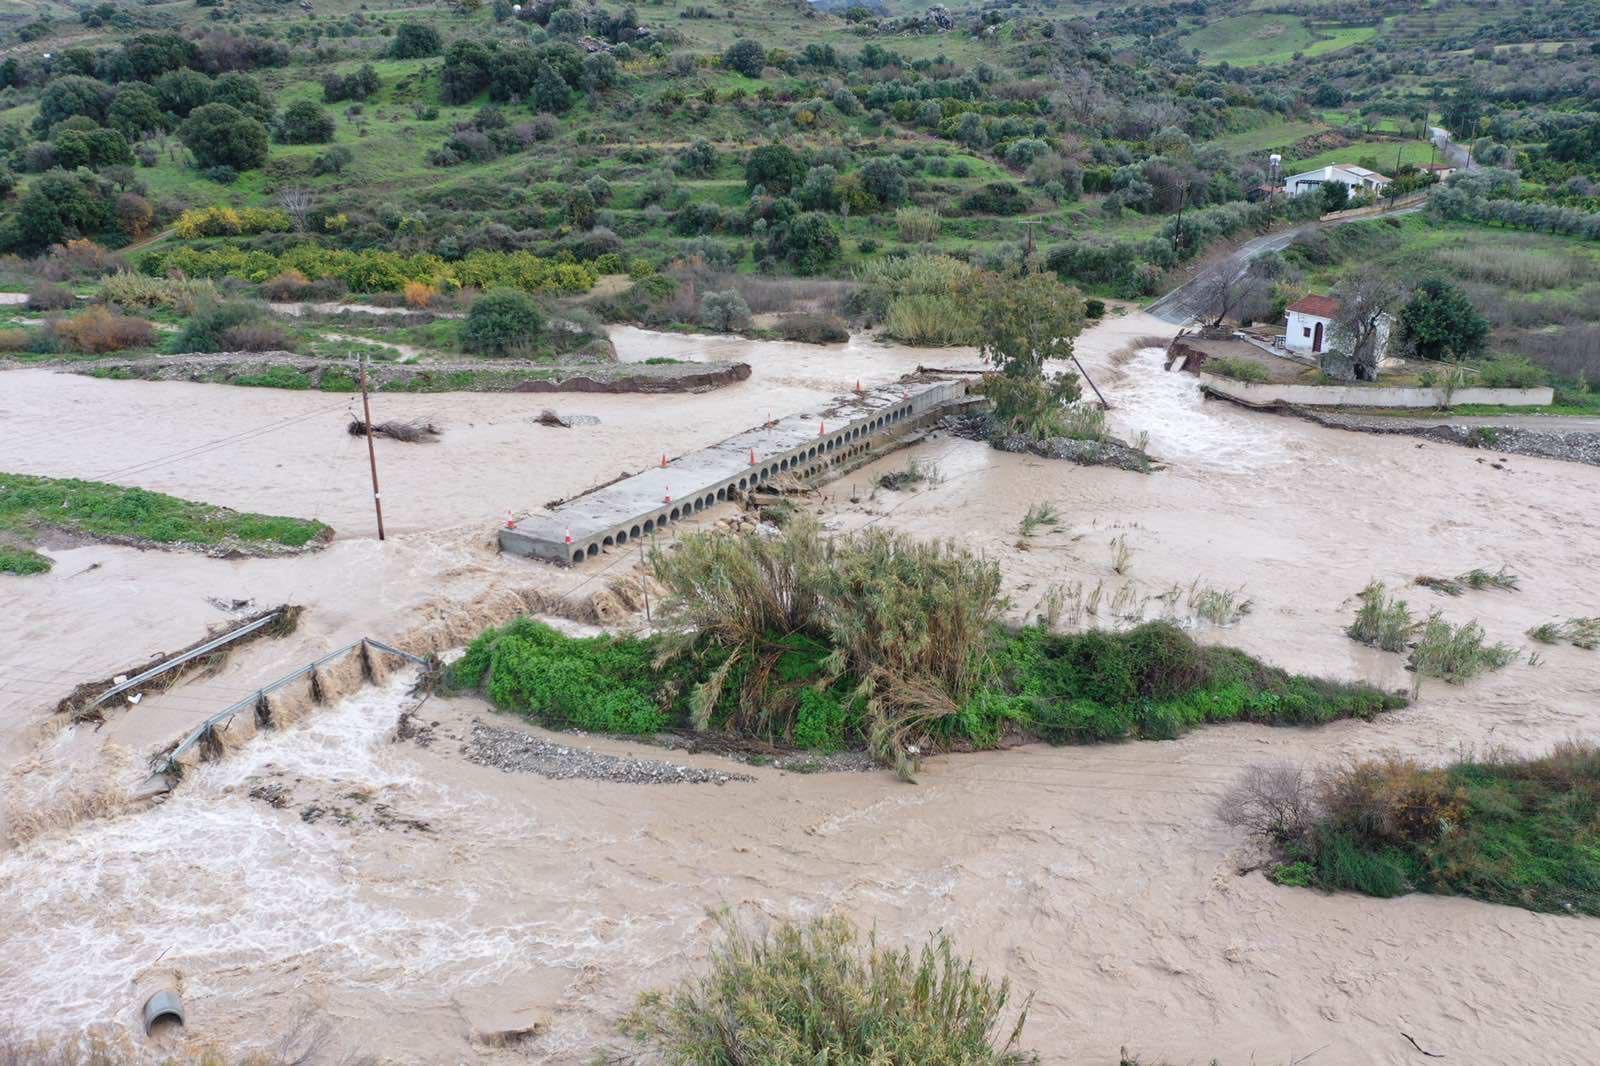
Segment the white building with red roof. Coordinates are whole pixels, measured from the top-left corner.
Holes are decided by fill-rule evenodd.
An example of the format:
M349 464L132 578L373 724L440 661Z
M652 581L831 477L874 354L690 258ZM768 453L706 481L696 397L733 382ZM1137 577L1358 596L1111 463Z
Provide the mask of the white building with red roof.
M1341 347L1336 336L1336 321L1341 306L1339 301L1329 296L1313 294L1300 299L1286 309L1286 324L1284 347L1289 350L1317 354ZM1385 356L1392 322L1388 314L1379 319L1375 337L1375 356L1381 366Z

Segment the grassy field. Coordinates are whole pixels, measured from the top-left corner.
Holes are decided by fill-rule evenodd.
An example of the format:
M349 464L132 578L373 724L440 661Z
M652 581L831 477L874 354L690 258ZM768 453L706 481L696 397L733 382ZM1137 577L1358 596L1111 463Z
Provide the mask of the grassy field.
M1360 163L1363 158L1378 165L1370 168L1385 174L1392 174L1396 167L1396 158L1398 153L1400 163L1421 166L1437 160L1437 155L1431 144L1418 140L1392 141L1373 140L1356 142L1342 148L1327 151L1301 159L1286 158L1284 165L1287 173L1302 172L1337 163L1365 165Z
M1185 48L1197 49L1206 63L1229 63L1236 66L1254 66L1287 63L1297 56L1310 57L1335 52L1374 38L1377 28L1317 24L1302 16L1283 14L1251 14L1214 21L1180 39Z
M0 535L13 543L11 548L0 547L0 569L16 573L36 573L48 569L48 560L21 547L53 529L91 540L132 542L199 550L225 544L245 550L305 549L331 538L332 529L317 521L240 512L140 489L98 482L0 473Z

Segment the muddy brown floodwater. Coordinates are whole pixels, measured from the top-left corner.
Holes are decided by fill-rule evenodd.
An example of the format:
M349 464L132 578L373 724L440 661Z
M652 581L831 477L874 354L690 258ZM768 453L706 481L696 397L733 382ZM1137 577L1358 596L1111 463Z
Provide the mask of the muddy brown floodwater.
M1560 647L1460 688L1429 682L1408 710L1312 730L1209 726L1175 742L1017 750L931 759L915 786L880 773L803 775L741 766L755 781L643 786L503 772L465 761L459 747L490 710L475 700L431 700L421 709L433 742L393 741L406 678L361 692L193 771L167 803L12 835L0 857L0 1029L134 1032L138 992L159 979L182 983L194 1042L261 1044L308 1006L331 1021L342 1045L398 1062L586 1062L639 992L674 982L706 956L713 907L730 906L752 921L843 911L893 943L944 928L984 966L1035 994L1027 1038L1048 1063L1106 1063L1121 1046L1177 1062L1419 1063L1416 1043L1457 1063L1593 1062L1600 923L1454 899L1326 896L1237 873L1246 842L1214 819L1213 800L1245 764L1283 757L1312 765L1385 748L1437 760L1494 743L1529 752L1600 726L1600 654ZM59 550L50 576L0 580L9 638L0 651L0 747L9 802L44 805L80 778L129 783L149 751L262 682L360 634L458 644L515 588L585 592L632 567L625 555L566 572L494 555L492 525L507 507L529 507L849 388L890 379L921 362L949 366L972 353L912 352L859 341L823 348L618 331L623 357L741 358L755 369L749 382L707 396L381 396L375 418L430 416L447 427L440 445L379 444L391 540L371 539L362 456L343 428L343 400L310 394L9 372L0 395L0 469L112 479L239 507L324 518L341 530L330 549L302 559L224 561L100 546ZM1168 467L1151 477L998 453L972 442L934 437L912 453L940 463L943 481L911 492L866 492L873 476L907 461L897 454L826 489L811 503L832 529L884 523L923 536L951 536L1002 561L1016 616L1032 615L1051 583L1105 584L1104 601L1139 602L1194 578L1250 596L1254 609L1232 628L1196 630L1292 669L1407 686L1400 658L1356 646L1341 633L1364 583L1507 564L1522 576L1522 592L1409 597L1518 645L1535 622L1599 612L1600 469L1330 430L1201 401L1191 378L1163 373L1159 350L1138 344L1172 328L1133 314L1094 327L1079 345L1123 432L1145 431ZM116 714L100 732L55 728L44 709L73 683L185 643L220 616L206 596L307 604L299 632L243 650L220 672ZM1056 503L1064 524L1018 545L1018 520L1038 500ZM528 423L542 406L599 417L599 426L555 431ZM541 1033L517 1049L489 1049L473 1035L534 1024ZM637 742L561 737L603 753L663 757ZM1113 574L1108 540L1122 534L1133 551L1129 574ZM673 755L674 763L727 770L717 757Z

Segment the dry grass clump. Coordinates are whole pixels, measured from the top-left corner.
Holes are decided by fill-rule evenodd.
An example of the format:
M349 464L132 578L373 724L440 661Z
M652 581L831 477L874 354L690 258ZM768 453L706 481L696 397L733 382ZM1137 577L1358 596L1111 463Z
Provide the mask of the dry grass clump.
M783 317L776 325L778 333L785 341L816 344L840 343L850 340L849 325L837 315L828 313L801 312Z
M1189 587L1187 603L1190 615L1218 626L1228 626L1236 623L1253 608L1253 600L1243 595L1243 588L1228 590L1200 584L1198 580Z
M864 939L847 920L830 916L802 926L783 924L763 936L745 932L725 914L719 919L724 939L712 952L708 973L667 992L647 993L622 1025L624 1033L674 1062L689 1064L761 1063L776 1066L829 1063L960 1063L969 1066L1018 1066L1038 1059L1019 1047L1030 1001L1024 1001L1014 1022L1006 1024L1012 998L1008 980L992 981L956 953L947 934L936 933L919 950L882 948L872 933Z
M1030 505L1019 525L1019 531L1022 537L1030 537L1041 528L1058 529L1061 521L1060 513L1054 504L1048 501L1039 501Z
M1390 597L1381 581L1372 581L1360 594L1360 604L1355 619L1346 630L1347 635L1358 642L1392 652L1403 651L1417 626L1405 601Z
M296 343L293 337L277 323L263 318L237 324L227 328L221 335L224 350L247 352L292 351Z
M93 306L71 318L52 321L45 327L52 332L62 347L81 354L98 354L152 346L155 338L154 326L145 319L124 315L104 306Z
M309 278L297 269L290 268L261 283L259 291L264 299L277 302L290 302L298 300L312 284Z

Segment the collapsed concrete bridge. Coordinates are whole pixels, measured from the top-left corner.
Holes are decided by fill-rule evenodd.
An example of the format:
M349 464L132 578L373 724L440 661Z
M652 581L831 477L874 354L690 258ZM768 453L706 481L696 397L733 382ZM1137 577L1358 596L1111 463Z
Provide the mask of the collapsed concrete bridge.
M503 551L566 565L575 565L781 476L810 480L865 459L876 447L966 396L966 382L942 380L876 388L838 399L820 413L789 416L743 432L711 446L589 492L500 530L499 541Z

